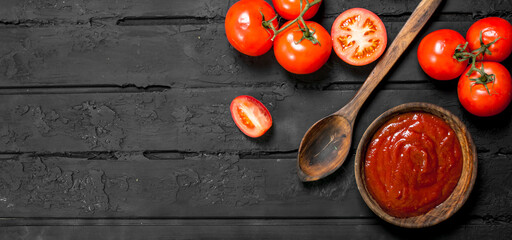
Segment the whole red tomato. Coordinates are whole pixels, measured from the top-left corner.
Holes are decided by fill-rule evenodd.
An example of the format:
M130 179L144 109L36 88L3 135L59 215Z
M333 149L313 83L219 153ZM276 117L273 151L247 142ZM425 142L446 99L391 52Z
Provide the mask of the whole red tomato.
M285 19L290 20L297 18L305 7L307 2L305 1L313 2L313 0L272 0L273 5L279 15ZM316 4L309 8L303 16L303 20L307 20L313 17L317 13L321 3L321 0L320 3ZM302 1L302 8L300 8L300 1Z
M262 24L263 18L261 14L263 14L266 21L267 21L275 17L276 15L272 7L266 2L262 0L241 0L231 6L227 13L225 21L225 29L228 40L233 47L244 54L251 56L259 56L267 52L272 46L272 41L273 33L270 29L266 29ZM277 28L278 26L278 22L276 18L272 23Z
M460 44L464 45L466 41L463 36L454 30L446 29L441 29L428 34L428 35L423 38L418 47L417 56L419 64L426 74L435 79L440 80L450 80L459 77L466 68L468 63L468 60L460 62L453 58L456 47Z
M471 26L467 32L466 37L467 42L468 41L468 45L471 50L475 50L481 47L480 40L480 33L482 32L483 43L487 44L491 42L500 37L496 42L489 47L491 55L487 54L484 55L484 61L493 61L500 62L504 60L511 54L512 50L512 26L507 20L497 17L489 17L480 20L476 22Z
M480 73L474 71L469 77L465 75L469 71L470 67L466 70L459 80L457 89L459 101L466 110L475 115L480 116L493 116L503 111L510 104L512 97L512 80L509 72L501 63L484 61L484 62L476 62L476 67L480 69L482 63L484 64L484 70L486 74L494 74L495 76L494 82L489 82L485 84L489 91L485 88L484 84L479 84L471 80L480 77Z
M274 50L275 56L280 65L288 71L297 74L308 74L316 71L326 63L331 53L332 45L332 41L328 32L318 23L310 21L306 21L307 26L311 32L314 32L313 37L317 39L318 43L315 44L311 41L307 39L302 39L303 33L299 28L298 24L294 24L277 35L274 41Z

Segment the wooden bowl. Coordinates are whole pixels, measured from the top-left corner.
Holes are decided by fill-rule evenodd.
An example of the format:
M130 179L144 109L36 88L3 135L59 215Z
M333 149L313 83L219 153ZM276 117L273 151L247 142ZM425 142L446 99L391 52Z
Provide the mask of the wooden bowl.
M460 209L467 199L474 185L477 173L477 158L475 146L470 135L465 126L459 119L448 111L438 106L428 103L422 103L419 102L400 105L389 110L380 115L368 128L365 132L357 148L355 164L355 174L357 186L362 197L370 209L377 215L384 220L390 223L401 227L412 228L421 228L435 225L447 219ZM432 114L441 118L453 129L457 136L461 146L463 162L462 171L459 181L451 194L445 201L429 211L421 215L407 218L398 218L390 215L383 210L368 191L365 181L364 165L367 147L373 136L383 124L396 115L408 112L418 112L418 111Z

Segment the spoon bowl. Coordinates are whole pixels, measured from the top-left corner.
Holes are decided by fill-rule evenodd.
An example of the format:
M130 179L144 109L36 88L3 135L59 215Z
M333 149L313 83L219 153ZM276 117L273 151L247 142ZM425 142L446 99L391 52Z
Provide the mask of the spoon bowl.
M332 173L342 165L346 158L350 149L354 122L357 116L359 110L371 93L389 71L412 41L431 16L442 0L422 0L403 27L356 94L348 104L333 114L320 120L316 123L307 131L300 144L297 165L299 178L303 181L313 181L324 177Z
M350 148L352 136L352 128L351 124L345 117L338 115L331 115L316 122L306 133L300 145L298 160L298 172L299 178L303 181L315 181L333 172L339 168L345 160Z

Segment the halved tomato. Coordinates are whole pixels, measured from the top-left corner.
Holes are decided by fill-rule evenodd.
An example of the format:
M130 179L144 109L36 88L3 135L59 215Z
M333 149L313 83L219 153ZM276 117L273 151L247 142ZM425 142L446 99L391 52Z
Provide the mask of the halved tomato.
M245 134L250 137L254 138L259 137L265 133L272 125L272 119L270 114L268 110L261 102L254 98L250 96L246 95L242 95L235 98L232 102L230 108L232 117L235 123L240 130Z
M379 58L383 53L387 44L387 35L385 27L382 21L377 15L370 11L362 8L352 8L342 13L337 17L332 26L331 33L334 51L342 60L351 65L360 66L368 64Z

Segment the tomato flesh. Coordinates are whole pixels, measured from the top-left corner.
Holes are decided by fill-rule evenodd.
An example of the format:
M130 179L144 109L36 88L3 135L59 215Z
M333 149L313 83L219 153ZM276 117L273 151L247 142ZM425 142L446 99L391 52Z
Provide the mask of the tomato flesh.
M372 12L361 8L354 8L346 11L339 15L334 22L331 31L331 33L334 49L337 55L344 61L349 64L359 66L368 64L379 58L383 53L387 44L387 35L385 27L380 18Z
M230 108L232 117L234 121L237 126L242 132L248 136L253 138L261 136L272 126L272 119L270 114L268 110L261 102L254 98L250 96L246 95L242 95L235 98L232 102Z

